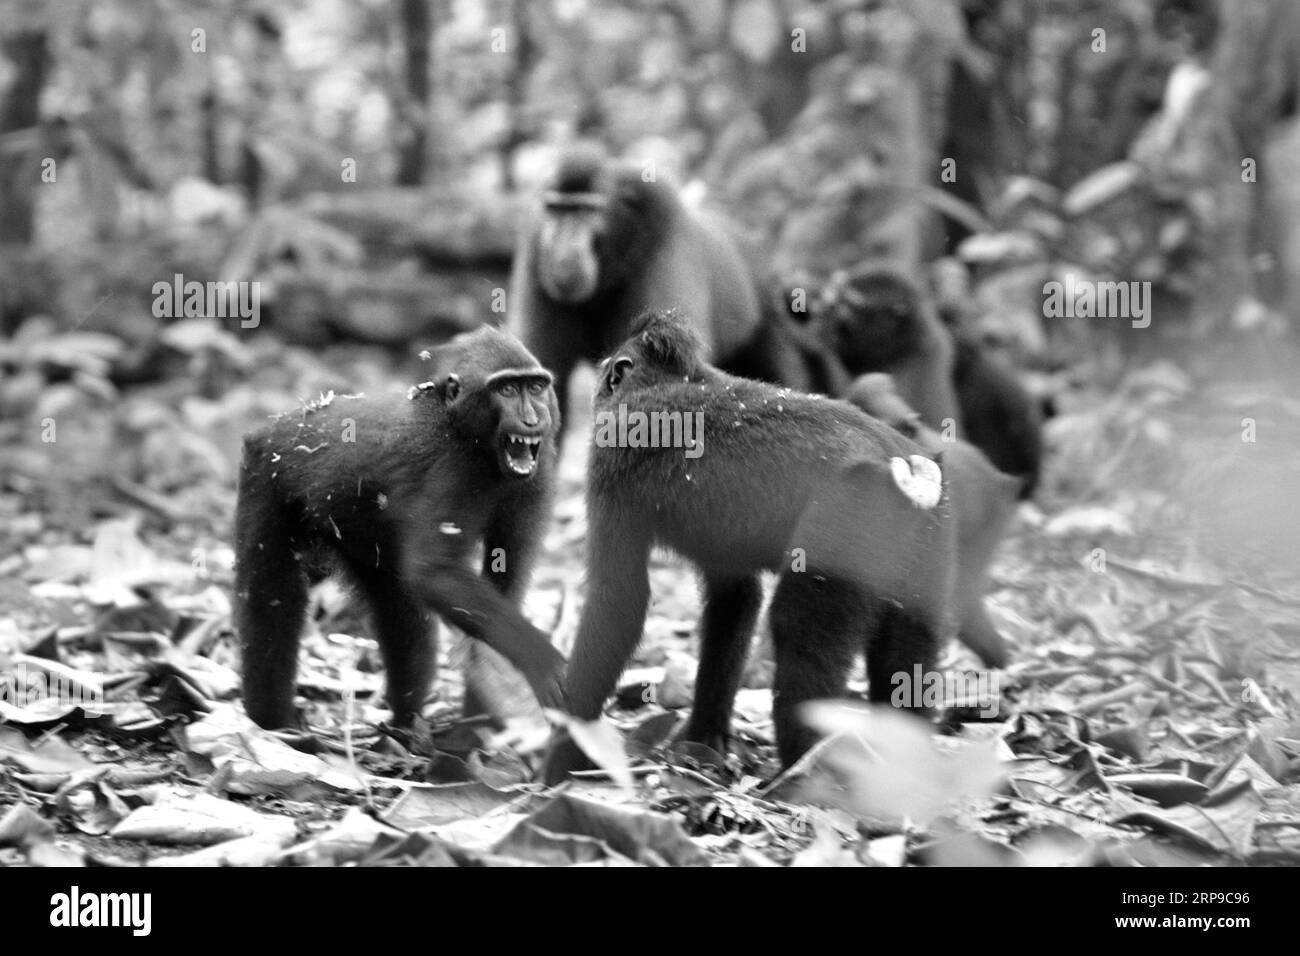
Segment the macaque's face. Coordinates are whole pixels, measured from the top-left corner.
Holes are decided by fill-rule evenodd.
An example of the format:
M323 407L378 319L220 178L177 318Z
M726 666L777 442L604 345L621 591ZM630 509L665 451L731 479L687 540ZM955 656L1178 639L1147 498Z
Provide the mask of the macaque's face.
M599 249L606 230L606 207L604 199L597 194L550 193L545 199L542 223L537 235L536 264L538 281L545 293L558 304L575 305L589 301L596 293L601 280Z

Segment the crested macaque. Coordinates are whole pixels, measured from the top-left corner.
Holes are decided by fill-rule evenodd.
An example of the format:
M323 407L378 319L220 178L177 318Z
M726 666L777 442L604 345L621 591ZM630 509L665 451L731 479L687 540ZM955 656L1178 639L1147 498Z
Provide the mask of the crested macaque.
M564 156L541 198L540 208L522 234L512 274L508 324L545 367L554 373L562 419L567 409L567 384L578 361L595 362L627 337L635 319L648 309L688 308L713 361L737 373L789 384L801 384L802 366L797 350L779 328L773 328L764 307L762 285L755 268L756 257L743 243L732 225L716 214L688 209L671 183L646 177L639 166L611 161L594 148L575 148Z
M949 323L916 283L898 268L868 262L846 274L834 277L822 295L816 324L823 342L837 355L852 379L869 372L889 373L902 400L918 412L922 423L950 437L959 437L981 450L997 469L1020 479L1022 497L1029 497L1036 485L1041 465L1041 412L1010 370L998 362L968 334Z
M939 430L962 424L953 381L953 343L935 311L905 272L891 265L872 261L833 276L820 297L817 323L822 340L841 361L851 381L864 373L883 372L891 375L902 398L919 413L924 424Z
M990 620L983 603L988 584L988 566L1015 510L1020 481L997 470L977 447L962 441L948 442L921 421L919 414L900 397L890 376L872 372L855 381L846 395L847 400L917 442L928 456L941 459L943 470L951 488L952 507L957 521L957 563L954 600L958 623L958 637L990 667L1005 667L1009 657L1006 643Z
M962 437L981 450L996 468L1021 480L1021 498L1031 498L1039 482L1042 466L1042 424L1049 410L1041 399L1031 396L1008 363L1000 358L968 325L971 296L969 275L963 265L953 260L942 260L934 264L932 276L937 313L954 340L953 380L962 416Z
M962 436L981 450L1000 471L1016 477L1019 482L1019 497L1027 499L1036 491L1041 476L1043 452L1042 441L1043 403L1032 397L1009 367L989 353L981 344L960 332L955 339L954 384L962 415Z
M587 593L565 684L573 715L586 720L597 718L641 636L649 598L648 561L652 546L664 546L696 564L704 582L699 672L686 738L722 750L729 735L731 712L761 601L760 574L767 570L779 575L769 614L776 667L773 710L780 760L789 765L816 740L816 733L799 718L801 703L843 695L854 655L865 653L872 700L890 702L897 675L933 668L941 641L954 629L951 608L956 529L935 466L910 439L846 403L728 375L705 362L699 337L689 322L673 313L651 313L602 364L593 405L596 419L586 492L588 516ZM548 756L543 775L552 782L587 762L574 743L561 731ZM924 711L921 700L906 697L899 705Z
M499 652L520 671L543 706L563 707L562 658L544 634L526 621L518 609L549 515L554 483L558 414L551 376L513 336L487 327L461 335L431 352L432 377L402 397L329 396L279 418L245 437L235 520L235 621L242 641L244 703L249 717L264 728L285 726L295 721L294 696L298 646L308 595L304 566L323 558L350 578L369 604L386 671L388 699L396 725L408 724L420 711L435 673L437 616ZM469 564L478 543L483 547L481 576Z
M797 273L772 280L768 285L768 307L772 317L768 325L791 341L800 358L801 367L798 374L789 380L778 383L800 390L838 397L844 394L852 380L828 336L823 334L820 322L819 298L823 293L823 283L811 275Z

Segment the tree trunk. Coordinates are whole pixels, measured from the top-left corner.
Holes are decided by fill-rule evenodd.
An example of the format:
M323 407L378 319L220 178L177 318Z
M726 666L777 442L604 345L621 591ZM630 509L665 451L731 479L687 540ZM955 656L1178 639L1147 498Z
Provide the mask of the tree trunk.
M537 50L532 38L523 0L512 0L511 13L515 45L512 69L507 81L506 96L508 107L508 128L498 150L503 186L509 192L515 188L513 164L513 158L516 148L527 139L523 116L527 81L533 69L537 54Z
M399 153L397 184L411 186L423 184L425 178L426 152L428 135L432 22L429 0L400 0L400 14L405 46L405 88L406 100L403 112L406 122Z
M0 141L19 131L29 130L34 134L39 122L39 100L52 63L44 31L33 30L15 33L4 45L4 54L14 67L14 79L0 101ZM14 151L0 151L0 243L29 243L33 236L34 197L41 170L38 157L32 150L21 148Z

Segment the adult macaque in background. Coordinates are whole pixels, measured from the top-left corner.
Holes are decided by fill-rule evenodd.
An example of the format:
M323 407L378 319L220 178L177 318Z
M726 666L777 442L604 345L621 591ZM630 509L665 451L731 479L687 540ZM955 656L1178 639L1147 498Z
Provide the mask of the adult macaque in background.
M983 343L967 322L971 300L970 279L965 267L954 260L941 260L933 265L932 279L937 313L954 340L953 380L962 416L962 437L979 448L998 469L1021 480L1021 498L1029 498L1035 490L1041 475L1043 453L1042 426L1047 414L1045 403L1026 389L1008 362L998 357L995 349Z
M799 706L806 701L843 695L853 658L865 652L872 700L891 702L895 675L933 669L941 642L952 629L951 605L956 531L934 468L912 440L846 403L733 377L705 363L700 341L689 322L669 313L649 315L601 366L594 404L597 434L589 460L586 600L565 684L573 715L586 720L597 718L641 637L649 598L647 564L652 546L665 546L696 564L705 582L700 662L687 738L723 750L729 731L732 709L761 600L760 573L779 573L770 613L776 668L773 709L780 760L789 765L815 741L817 734L799 719ZM656 444L600 441L602 422L612 417L631 422L642 414L659 425ZM587 763L575 744L561 732L548 755L544 776L552 781ZM689 422L702 445L672 447L671 423ZM909 699L903 706L922 709L920 700Z
M309 588L302 562L322 555L350 577L370 605L386 669L388 698L397 725L408 723L419 711L432 682L436 659L436 626L430 611L499 652L522 673L543 706L562 707L562 657L518 609L549 516L554 480L558 415L551 377L515 338L492 328L461 335L432 352L432 380L394 398L331 397L279 418L245 438L235 522L235 617L243 648L244 701L248 715L262 727L292 724L297 653ZM467 565L477 543L483 544L482 576Z
M967 442L947 442L920 420L920 416L900 397L890 376L882 373L870 373L853 382L846 399L917 442L927 454L940 460L948 484L957 521L957 565L954 596L960 640L978 654L986 666L1004 667L1008 660L1007 645L990 620L982 602L988 585L988 567L1015 511L1020 481L994 468L982 452Z
M955 342L954 383L962 414L962 436L982 451L999 470L1019 479L1019 497L1030 498L1036 489L1041 475L1043 451L1042 442L1043 403L1031 396L1010 368L972 338L958 332Z
M679 308L690 313L713 361L734 372L796 386L803 383L803 367L796 347L766 321L762 290L754 255L744 250L732 227L717 215L686 208L672 183L646 180L638 165L612 162L595 148L576 148L565 155L543 195L537 215L524 231L514 264L509 303L509 326L554 376L562 419L567 408L567 387L572 370L580 360L596 362L627 337L635 319L647 310Z
M919 413L921 422L949 438L966 440L982 451L996 468L1021 480L1021 497L1028 497L1037 485L1042 461L1041 410L1010 369L936 308L927 293L903 271L887 264L865 263L855 269L832 278L818 299L813 326L822 342L838 357L852 379L867 373L889 373L902 400Z
M773 317L772 326L793 342L802 362L801 381L785 383L800 390L839 398L846 392L852 380L828 336L823 335L820 323L819 297L823 294L825 283L806 273L796 273L773 279L768 285L768 303Z
M822 341L837 355L852 379L871 371L891 374L903 399L919 413L924 424L941 431L962 424L953 381L953 344L949 334L915 282L902 270L890 264L869 261L851 270L833 275L819 298L816 322Z

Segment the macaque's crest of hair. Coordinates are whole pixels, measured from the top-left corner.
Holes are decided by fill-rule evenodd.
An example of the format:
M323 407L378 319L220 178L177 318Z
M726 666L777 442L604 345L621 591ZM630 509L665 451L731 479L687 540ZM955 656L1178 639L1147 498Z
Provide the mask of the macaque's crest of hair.
M645 351L646 357L658 367L689 375L698 368L699 358L703 353L703 344L698 334L683 316L675 310L647 313L638 320L633 331Z

